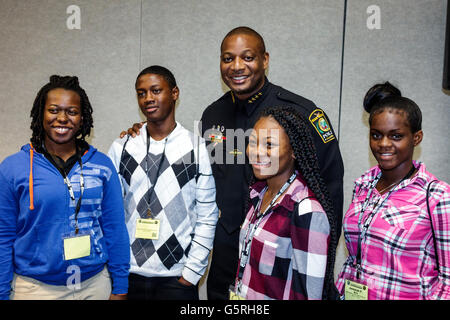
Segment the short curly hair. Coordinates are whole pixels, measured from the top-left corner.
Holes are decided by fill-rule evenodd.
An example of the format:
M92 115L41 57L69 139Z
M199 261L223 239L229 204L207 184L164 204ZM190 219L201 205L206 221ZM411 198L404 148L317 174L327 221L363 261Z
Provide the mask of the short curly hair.
M168 69L162 66L157 65L153 65L145 68L139 73L136 79L135 86L136 87L138 83L139 78L144 75L149 74L154 74L162 76L166 81L168 84L170 89L172 89L177 86L176 80L172 72Z

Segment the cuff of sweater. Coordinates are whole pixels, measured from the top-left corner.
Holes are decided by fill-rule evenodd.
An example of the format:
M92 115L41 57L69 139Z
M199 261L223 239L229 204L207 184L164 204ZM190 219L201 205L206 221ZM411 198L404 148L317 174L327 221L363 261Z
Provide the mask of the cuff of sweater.
M184 279L188 281L194 285L198 285L197 284L202 276L202 275L199 274L195 272L190 269L185 267L182 272L182 275Z
M128 292L128 277L114 277L112 280L112 294L127 294Z

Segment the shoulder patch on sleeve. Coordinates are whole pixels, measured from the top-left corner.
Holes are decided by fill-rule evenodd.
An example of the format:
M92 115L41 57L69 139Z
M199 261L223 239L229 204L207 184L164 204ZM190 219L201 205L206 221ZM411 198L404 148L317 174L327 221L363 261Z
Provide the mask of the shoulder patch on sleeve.
M309 116L309 120L314 127L316 131L319 135L324 143L328 143L328 142L333 140L335 137L327 120L322 109L316 108Z

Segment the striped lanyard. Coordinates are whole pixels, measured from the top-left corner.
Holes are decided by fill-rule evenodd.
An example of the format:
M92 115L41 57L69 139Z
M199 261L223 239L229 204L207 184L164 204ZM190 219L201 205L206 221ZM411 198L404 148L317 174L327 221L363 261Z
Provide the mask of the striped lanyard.
M83 195L85 187L84 183L83 168L81 157L79 156L78 160L80 167L80 196L77 202L75 210L75 234L78 234L79 230L78 225L78 215L81 208L81 202ZM66 184L72 201L75 201L75 197L72 185L64 169L61 170L64 174L64 183Z
M153 218L153 214L150 208L151 198L155 191L155 189L160 173L165 156L165 152L168 138L166 137L165 139L164 146L160 161L159 162L156 173L156 179L151 188L151 190L149 184L150 180L149 173L150 170L149 165L150 141L150 135L146 129L147 133L147 135L146 158L145 160L146 164L145 173L146 171L147 189L149 190L147 193L148 196L147 201L147 218Z
M382 175L381 170L375 178L370 185L369 190L362 207L361 208L358 220L358 227L361 231L358 237L358 242L356 258L356 278L359 279L361 274L362 246L362 240L366 237L367 231L374 217L379 210L387 200L399 184L410 177L413 173L415 169L414 164L411 169L404 178L399 181L394 187L392 187L388 193L381 202L379 201L376 202L372 211L365 220L363 225L362 222L362 218L364 213L368 206L374 190Z
M268 207L264 211L262 214L260 211L263 197L261 197L250 219L250 222L254 220L255 214L257 219L254 223L249 223L244 239L243 248L240 255L237 275L236 278L238 284L237 289L239 292L242 284L242 277L250 255L251 243L256 232L263 218L269 213L270 213L272 208L278 199L286 190L290 186L297 176L298 175L294 172L281 188L271 201ZM268 187L266 186L262 192L263 194L267 191Z

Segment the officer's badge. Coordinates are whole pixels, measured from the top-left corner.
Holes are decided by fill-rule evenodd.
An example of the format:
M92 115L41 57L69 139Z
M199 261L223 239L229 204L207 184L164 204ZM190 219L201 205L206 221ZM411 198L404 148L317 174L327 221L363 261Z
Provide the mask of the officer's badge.
M209 135L209 138L211 142L216 144L218 143L222 143L226 140L226 136L224 134L225 128L222 126L217 125L212 127L211 132Z
M316 130L322 139L324 143L327 143L332 140L336 138L335 137L327 120L325 116L323 111L320 109L316 109L309 115L309 120Z
M213 142L217 143L221 143L226 140L226 137L223 135L219 133L217 133L213 134L215 133L209 135L209 137L210 141Z

